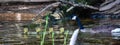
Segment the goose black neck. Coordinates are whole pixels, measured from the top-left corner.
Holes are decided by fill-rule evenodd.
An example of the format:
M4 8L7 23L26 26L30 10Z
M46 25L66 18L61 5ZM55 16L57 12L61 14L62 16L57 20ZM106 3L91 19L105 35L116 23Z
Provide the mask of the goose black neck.
M80 29L84 29L84 28L80 20L76 15L77 14L73 14L72 17L76 16L75 22L76 21Z

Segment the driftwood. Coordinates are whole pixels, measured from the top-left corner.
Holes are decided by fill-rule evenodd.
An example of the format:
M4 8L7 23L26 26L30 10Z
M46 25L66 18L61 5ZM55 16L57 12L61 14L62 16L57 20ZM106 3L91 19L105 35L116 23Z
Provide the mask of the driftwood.
M120 0L106 0L103 4L102 3L99 9L99 10L105 12L103 13L108 13L108 14L112 13L113 14L119 14L120 12Z
M74 4L70 2L62 1L58 2L60 1L50 4L40 11L40 12L32 19L35 20L39 17L42 17L41 14L42 13L47 10L51 8L59 6L59 4L65 4L70 5L75 7L75 6L79 7L83 7L88 8L95 10L100 10L98 8L93 6L80 3L78 4Z

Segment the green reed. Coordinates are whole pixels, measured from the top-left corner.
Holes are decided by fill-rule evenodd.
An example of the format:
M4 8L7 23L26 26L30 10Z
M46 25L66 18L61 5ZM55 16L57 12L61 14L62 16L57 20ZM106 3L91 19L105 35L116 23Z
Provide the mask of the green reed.
M48 17L49 19L48 14L45 19L46 19L46 22L44 31L41 43L40 45L44 45L45 38L46 34L46 32L48 25Z
M68 37L69 33L68 35L69 31L66 31L65 34L64 40L64 44L62 45L67 45L67 41Z
M55 35L53 31L52 33L52 45L54 45L54 35Z

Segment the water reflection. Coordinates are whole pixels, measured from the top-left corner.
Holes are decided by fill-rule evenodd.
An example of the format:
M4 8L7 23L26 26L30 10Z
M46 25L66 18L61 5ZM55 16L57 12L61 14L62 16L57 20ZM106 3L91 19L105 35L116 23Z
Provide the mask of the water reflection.
M101 43L89 42L80 42L82 41L77 42L77 44L75 45L120 45L120 40L109 40L107 41L108 40L104 41Z
M93 34L89 34L89 33L82 33L83 35L80 34L76 43L76 45L120 45L120 40L113 39L113 37L110 36L110 37L107 37L107 36L102 36L103 35L95 34L93 35ZM19 43L19 44L23 44L23 45L40 45L41 42L41 35L22 35L22 37L15 37L16 35L12 35L10 37L2 37L0 38L0 45L5 44L7 45L9 42L12 45L14 43L14 44L18 44ZM63 45L64 38L59 39L59 38L55 38L55 43L56 45ZM52 45L52 41L51 38L47 38L45 39L45 45ZM56 35L56 37L60 35ZM46 36L49 37L49 35ZM8 41L7 43L5 41ZM85 35L83 36L83 35ZM10 34L9 34L10 35ZM81 36L81 37L80 36ZM69 39L68 40L69 40ZM9 40L9 41L8 40ZM10 42L11 41L11 42ZM2 42L2 43L1 43ZM68 43L68 42L67 43Z

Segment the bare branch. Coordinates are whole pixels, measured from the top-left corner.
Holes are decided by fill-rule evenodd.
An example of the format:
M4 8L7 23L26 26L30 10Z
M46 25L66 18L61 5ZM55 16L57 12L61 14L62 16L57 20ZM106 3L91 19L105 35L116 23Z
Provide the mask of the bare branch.
M48 9L57 5L61 3L59 2L55 2L57 3L53 3L47 6L38 13L33 19L34 20L36 20L37 17L41 17L43 16L39 15Z
M115 0L114 2L110 3L109 4L102 7L101 6L99 10L102 11L108 10L112 8L116 5L120 3L120 0Z
M115 12L113 13L116 14L120 13L120 10L119 10Z

